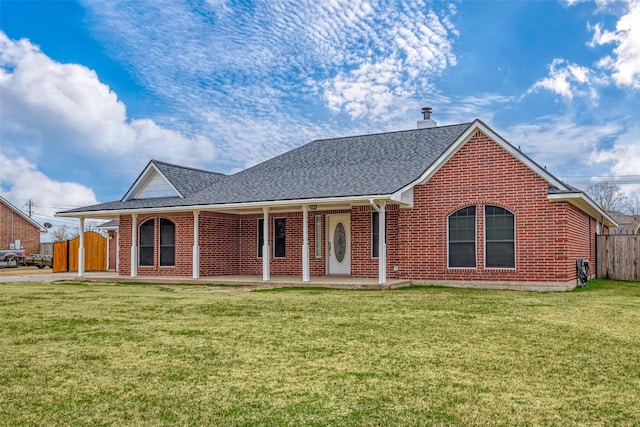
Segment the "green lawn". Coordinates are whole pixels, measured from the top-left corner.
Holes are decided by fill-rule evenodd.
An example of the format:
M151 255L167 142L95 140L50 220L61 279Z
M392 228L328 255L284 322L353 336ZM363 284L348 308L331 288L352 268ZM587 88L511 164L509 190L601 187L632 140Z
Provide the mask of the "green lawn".
M0 425L481 425L640 425L640 283L592 281L587 289L563 293L539 293L422 287L391 291L299 290L240 292L228 287L219 289L190 286L87 284L0 284Z

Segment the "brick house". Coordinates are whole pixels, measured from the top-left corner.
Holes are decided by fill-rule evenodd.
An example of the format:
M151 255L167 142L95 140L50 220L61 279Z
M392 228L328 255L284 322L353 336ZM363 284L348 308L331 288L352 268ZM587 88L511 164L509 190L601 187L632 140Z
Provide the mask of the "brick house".
M85 218L119 219L119 274L133 276L202 276L257 275L269 282L271 275L298 276L307 283L311 276L340 276L375 279L382 285L390 278L424 283L520 289L571 289L577 285L576 259L582 257L595 261L595 236L616 223L582 191L563 183L493 131L483 121L438 127L426 112L417 129L314 141L238 173L226 175L183 167L152 160L121 200L62 212L59 216Z
M0 249L8 249L18 240L22 249L28 254L36 254L40 253L40 234L48 232L45 228L9 202L0 195Z

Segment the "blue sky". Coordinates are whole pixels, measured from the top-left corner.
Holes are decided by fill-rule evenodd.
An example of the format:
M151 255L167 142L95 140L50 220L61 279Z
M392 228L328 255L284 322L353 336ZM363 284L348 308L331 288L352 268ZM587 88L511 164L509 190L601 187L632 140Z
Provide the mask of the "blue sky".
M151 158L230 174L317 138L416 128L422 106L432 106L438 124L462 123L479 118L556 175L582 188L601 177L620 182L627 193L640 190L640 24L640 2L580 1L522 1L424 2L419 0L382 2L356 1L275 1L261 2L216 0L90 1L0 1L0 194L19 207L32 199L39 222L49 221L56 210L119 199Z

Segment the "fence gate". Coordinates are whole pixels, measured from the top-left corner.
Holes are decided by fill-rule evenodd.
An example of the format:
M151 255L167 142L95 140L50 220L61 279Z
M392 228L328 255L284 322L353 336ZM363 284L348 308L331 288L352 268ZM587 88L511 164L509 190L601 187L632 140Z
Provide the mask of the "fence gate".
M597 259L597 277L616 280L633 281L640 281L640 235L600 235L596 237Z
M102 271L106 270L107 258L107 239L96 232L88 231L84 233L85 259L85 271ZM74 239L62 242L56 242L53 246L53 272L65 272L78 270L78 262L79 236Z

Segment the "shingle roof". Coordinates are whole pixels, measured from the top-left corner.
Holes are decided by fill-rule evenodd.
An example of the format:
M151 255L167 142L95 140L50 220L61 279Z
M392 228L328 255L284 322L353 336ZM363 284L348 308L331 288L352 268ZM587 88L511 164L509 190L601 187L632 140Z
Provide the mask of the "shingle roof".
M220 173L191 168L172 164L156 160L152 160L152 162L160 171L176 188L182 195L188 195L198 191L205 187L209 186L226 176Z
M181 198L171 197L110 202L66 211L67 213L80 212L223 204L285 200L298 200L335 197L389 195L418 179L473 123L319 140L314 141L230 176L177 166L162 162L153 161L163 173L185 197Z

